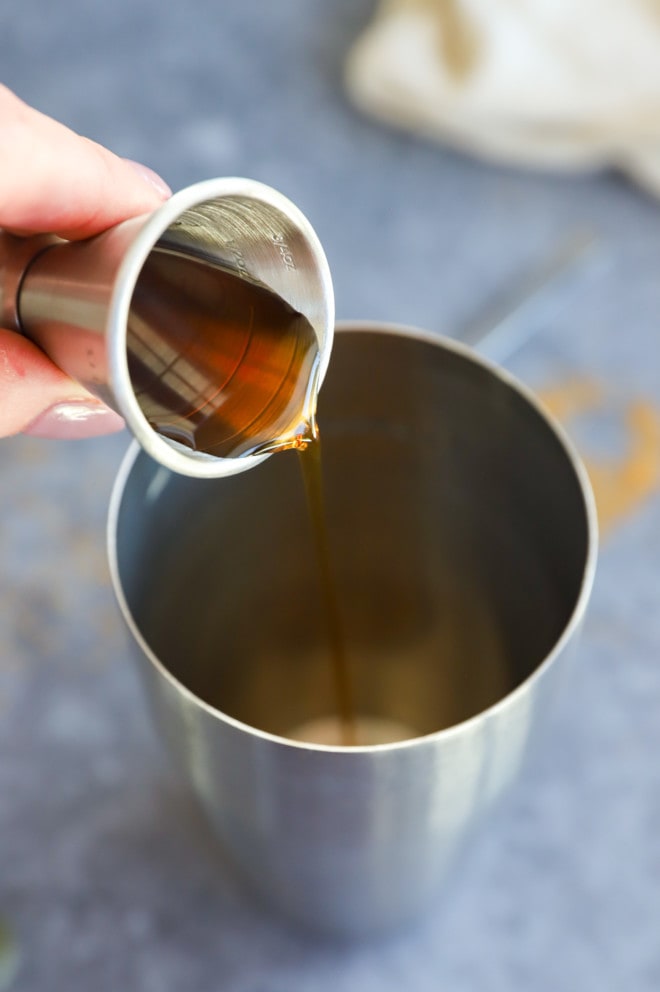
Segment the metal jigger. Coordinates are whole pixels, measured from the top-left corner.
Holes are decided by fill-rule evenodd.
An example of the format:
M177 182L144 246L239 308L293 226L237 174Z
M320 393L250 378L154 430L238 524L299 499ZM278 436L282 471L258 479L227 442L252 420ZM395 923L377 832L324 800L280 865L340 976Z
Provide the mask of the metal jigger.
M133 295L145 262L155 247L213 262L268 288L307 319L317 335L320 354L319 383L324 377L331 351L334 317L333 293L328 265L321 244L305 216L286 198L266 185L242 178L219 178L200 183L180 191L153 213L128 220L87 241L69 242L50 236L21 238L0 231L0 325L20 331L34 341L62 370L123 416L141 446L156 460L177 473L198 477L218 477L242 472L267 456L250 454L239 458L218 457L191 449L156 432L147 421L137 400L129 369L127 330ZM212 361L192 370L199 389L218 390L222 384L207 380ZM179 358L168 341L163 367L172 368ZM148 343L157 352L161 344L155 334Z

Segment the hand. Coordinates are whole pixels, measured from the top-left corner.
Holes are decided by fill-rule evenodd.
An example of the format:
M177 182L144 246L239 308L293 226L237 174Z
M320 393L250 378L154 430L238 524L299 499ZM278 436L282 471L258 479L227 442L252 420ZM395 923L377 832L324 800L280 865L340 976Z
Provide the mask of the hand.
M143 166L125 160L31 108L0 83L0 227L17 234L54 233L68 239L88 238L123 220L155 209L171 194L167 186L155 173ZM84 437L111 432L123 428L122 419L55 366L36 346L20 334L0 327L0 437L22 432L43 437L63 438Z

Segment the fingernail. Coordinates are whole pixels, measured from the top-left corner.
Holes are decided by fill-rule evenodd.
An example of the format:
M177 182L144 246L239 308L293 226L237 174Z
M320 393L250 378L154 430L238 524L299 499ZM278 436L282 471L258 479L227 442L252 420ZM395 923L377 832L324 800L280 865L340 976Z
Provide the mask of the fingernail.
M74 400L67 402L61 402L52 406L39 416L25 429L24 433L36 437L55 439L78 439L116 432L125 426L122 417L101 403L96 404Z
M172 194L172 190L158 174L143 164L130 159L124 159L163 199L169 198Z

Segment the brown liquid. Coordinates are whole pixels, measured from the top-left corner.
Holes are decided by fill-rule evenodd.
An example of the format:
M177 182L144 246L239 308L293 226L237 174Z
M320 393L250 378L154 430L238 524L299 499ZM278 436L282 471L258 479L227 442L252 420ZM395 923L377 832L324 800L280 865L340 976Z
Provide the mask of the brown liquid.
M319 353L315 331L307 319L265 286L205 259L157 248L148 257L134 291L129 318L127 342L129 371L135 395L147 421L157 433L195 450L220 457L233 457L296 446L313 436Z
M192 449L223 458L298 447L315 547L323 608L325 614L337 716L340 722L341 744L356 744L351 687L325 520L320 441L315 420L320 355L316 335L307 319L265 286L208 260L156 247L146 261L133 294L127 336L129 370L134 392L144 415L155 431Z
M306 492L308 513L312 528L318 565L321 594L327 628L335 700L340 726L340 741L345 746L357 744L353 695L337 593L337 585L333 571L327 529L323 492L321 446L320 436L317 431L315 439L300 450L299 455Z

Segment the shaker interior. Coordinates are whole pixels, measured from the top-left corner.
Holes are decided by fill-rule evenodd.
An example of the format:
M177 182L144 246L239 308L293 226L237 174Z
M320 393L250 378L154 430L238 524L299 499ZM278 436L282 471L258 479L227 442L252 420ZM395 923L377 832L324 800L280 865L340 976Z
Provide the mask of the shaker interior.
M513 387L467 356L413 337L364 331L338 333L319 405L327 521L356 712L366 717L398 721L420 736L457 724L497 702L539 667L567 625L578 600L587 561L589 526L581 485L563 445L541 414ZM181 683L222 712L265 731L286 736L294 727L332 714L335 702L314 551L297 453L278 454L244 475L218 480L195 480L171 474L140 453L128 481L118 521L117 550L119 573L128 605L150 648Z

